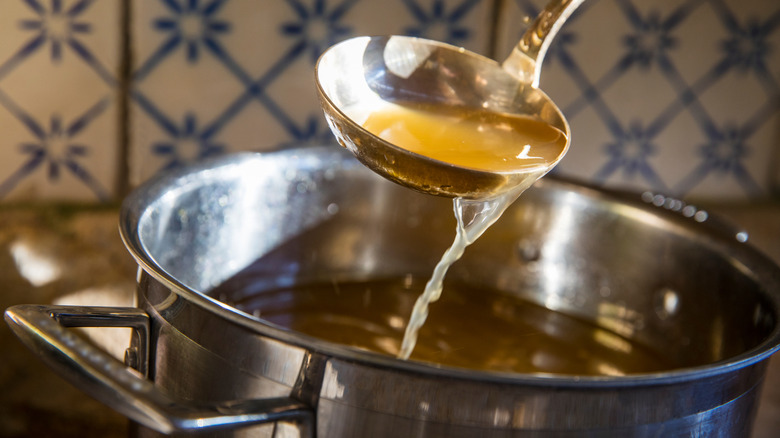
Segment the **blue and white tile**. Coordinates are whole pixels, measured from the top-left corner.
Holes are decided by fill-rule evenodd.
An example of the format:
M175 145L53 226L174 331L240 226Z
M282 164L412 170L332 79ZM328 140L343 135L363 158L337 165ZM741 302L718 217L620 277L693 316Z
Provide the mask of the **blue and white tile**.
M484 53L489 49L493 1L487 0L278 0L260 2L245 0L133 0L132 44L135 62L131 79L131 184L137 184L156 172L215 154L245 150L270 150L312 143L333 142L332 137L322 117L314 87L313 70L316 59L323 50L337 41L357 35L410 34L445 40Z
M115 195L121 148L119 141L120 106L118 73L121 60L121 2L104 2L85 0L3 0L0 4L0 133L0 201L37 201L46 200L92 202L109 200Z
M776 188L780 149L780 46L780 2L769 0L662 0L650 2L635 0L588 0L564 27L543 64L541 86L557 102L571 122L573 139L571 151L559 167L560 174L624 189L653 190L688 198L723 200L743 200L767 197ZM525 15L536 15L546 0L508 0L500 15L498 54L507 54L524 30L517 26Z

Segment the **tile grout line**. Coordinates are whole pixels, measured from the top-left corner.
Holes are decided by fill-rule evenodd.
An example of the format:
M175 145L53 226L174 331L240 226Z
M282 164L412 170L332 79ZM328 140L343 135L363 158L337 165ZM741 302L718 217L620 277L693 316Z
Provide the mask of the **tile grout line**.
M492 0L490 23L490 28L488 46L488 51L487 56L501 63L503 61L497 59L498 54L499 28L500 13L504 8L507 0Z
M130 173L130 142L131 138L129 98L132 61L131 38L131 26L132 22L130 0L121 0L120 9L120 47L121 55L119 69L119 109L118 140L119 154L117 154L117 173L115 185L117 200L121 201L128 193L130 189L129 177Z

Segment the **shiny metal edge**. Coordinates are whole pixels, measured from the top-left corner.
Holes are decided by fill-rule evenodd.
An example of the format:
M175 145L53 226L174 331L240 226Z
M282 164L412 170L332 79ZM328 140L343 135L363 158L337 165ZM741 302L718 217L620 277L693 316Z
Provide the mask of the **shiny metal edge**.
M170 187L173 182L200 173L254 159L283 160L315 154L320 162L344 163L352 160L354 166L361 166L352 155L336 146L312 146L303 148L261 153L238 153L215 158L159 175L136 188L122 203L119 227L120 235L128 250L142 269L176 293L194 304L219 315L229 321L270 337L316 352L321 352L342 359L380 367L391 367L413 373L469 380L477 378L484 381L513 384L567 387L618 387L642 385L662 385L688 380L695 375L697 379L727 373L763 361L780 349L780 322L766 339L755 347L727 360L696 367L682 368L663 372L622 376L571 376L547 374L519 374L469 370L412 361L404 361L376 353L354 349L290 331L256 318L188 287L160 268L144 249L135 231L144 212L143 206ZM629 194L622 194L555 177L547 177L536 184L558 186L562 189L609 203L620 203L643 213L661 217L665 221L684 228L692 227L712 238L710 244L718 246L722 252L730 254L739 253L742 262L750 267L761 284L775 286L763 291L771 302L775 317L780 321L780 267L753 247L723 235L722 229L690 220L668 211L663 211L643 203L638 195L632 201Z

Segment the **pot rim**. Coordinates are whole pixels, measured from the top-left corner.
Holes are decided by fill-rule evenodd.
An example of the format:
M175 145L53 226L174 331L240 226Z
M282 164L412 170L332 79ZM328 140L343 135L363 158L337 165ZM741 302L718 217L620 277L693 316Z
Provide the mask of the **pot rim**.
M765 286L760 292L770 301L776 323L771 333L758 345L731 358L695 367L685 367L661 372L629 374L624 376L583 376L559 374L526 374L466 369L410 360L400 360L388 355L354 348L302 334L263 320L190 288L161 268L145 249L138 232L140 222L151 203L170 188L175 181L193 174L266 156L297 157L301 154L320 154L339 161L353 157L332 146L311 146L305 148L259 153L237 153L214 158L159 174L134 189L122 202L119 221L120 235L126 247L141 269L178 295L195 305L228 321L263 335L307 350L366 365L425 375L503 384L566 387L631 387L669 384L705 378L726 373L761 362L780 349L780 268L766 256L750 245L737 240L711 224L686 221L683 226L700 228L711 240L748 269L752 277ZM574 191L609 202L620 202L675 222L683 222L681 216L638 202L638 196L628 197L623 194L552 176L548 176L535 184L546 184L545 180L553 180L565 189Z

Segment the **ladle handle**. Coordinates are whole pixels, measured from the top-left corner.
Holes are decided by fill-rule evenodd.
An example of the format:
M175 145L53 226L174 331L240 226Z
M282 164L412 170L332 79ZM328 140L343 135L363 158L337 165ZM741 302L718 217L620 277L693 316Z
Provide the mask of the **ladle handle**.
M563 25L572 13L582 4L584 0L552 0L538 16L524 34L509 56L504 62L502 67L525 82L537 88L539 84L541 66L551 43Z
M149 332L149 317L143 310L134 308L17 305L4 312L6 321L19 339L58 374L83 391L136 422L165 434L176 432L212 432L278 421L292 421L298 423L300 436L313 436L313 411L303 403L288 397L284 397L200 405L172 399L150 381L144 378ZM140 373L126 366L107 353L68 330L64 327L133 327L135 339L131 351L138 352Z

